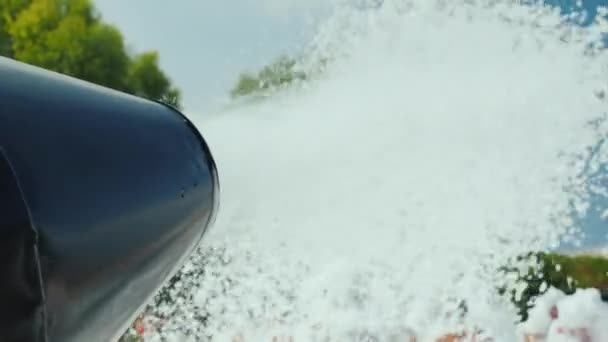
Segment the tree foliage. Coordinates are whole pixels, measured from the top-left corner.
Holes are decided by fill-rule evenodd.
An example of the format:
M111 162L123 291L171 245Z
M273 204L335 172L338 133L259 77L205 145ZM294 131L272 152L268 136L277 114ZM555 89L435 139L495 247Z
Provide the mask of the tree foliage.
M231 90L231 94L234 98L243 96L264 94L283 87L288 86L296 82L306 80L307 76L304 72L297 70L297 63L295 59L282 56L273 63L262 68L261 70L254 74L247 72L241 75L235 87Z
M112 26L104 23L90 0L1 0L0 5L0 54L30 64L71 76L104 86L154 100L161 100L179 107L180 94L178 90L172 86L168 76L159 68L159 57L157 52L146 52L136 56L130 56L126 51L123 37L119 30Z
M179 104L180 96L178 89L172 87L168 79L158 66L159 55L155 51L141 54L135 57L129 67L128 78L130 81L129 88L131 92L139 96L155 98L177 106Z
M12 38L8 32L8 26L15 18L20 11L27 6L30 1L28 0L2 0L0 3L0 55L12 57Z

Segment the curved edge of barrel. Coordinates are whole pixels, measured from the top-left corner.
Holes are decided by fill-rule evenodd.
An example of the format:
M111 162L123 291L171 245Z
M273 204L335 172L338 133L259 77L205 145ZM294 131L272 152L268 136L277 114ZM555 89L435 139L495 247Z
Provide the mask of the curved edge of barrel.
M219 176L216 163L210 148L209 148L208 144L198 129L188 117L176 107L163 101L157 100L155 102L169 109L183 119L186 124L199 141L202 149L206 156L210 172L213 179L213 206L211 214L205 226L205 233L208 228L215 223L220 206L220 197L221 189Z
M159 100L155 100L154 102L167 108L180 117L199 141L203 152L205 153L209 169L213 182L212 196L213 196L211 212L204 226L204 229L199 240L192 246L190 251L184 254L180 260L175 265L173 269L169 272L168 277L164 280L168 280L176 274L184 265L186 261L190 258L201 242L203 237L210 227L215 223L218 213L220 205L220 194L221 190L219 176L216 163L212 153L206 141L200 132L191 120L175 106ZM157 285L146 300L135 310L133 315L121 328L113 337L112 341L119 341L132 322L142 310L167 283L164 282Z

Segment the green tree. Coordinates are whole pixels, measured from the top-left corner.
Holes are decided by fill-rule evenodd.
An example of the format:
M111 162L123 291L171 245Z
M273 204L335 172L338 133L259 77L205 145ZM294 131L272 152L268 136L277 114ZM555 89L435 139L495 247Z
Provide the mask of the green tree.
M243 96L261 94L267 93L277 89L291 85L296 82L306 80L307 77L305 73L297 70L297 64L295 59L282 56L273 63L261 69L257 74L242 73L235 87L231 90L231 94L234 98Z
M11 38L11 47L14 58L24 62L70 74L72 66L81 57L83 48L81 42L88 29L96 20L93 14L93 9L88 0L33 0L19 12L14 19L9 22L7 28Z
M139 96L161 100L172 105L179 107L180 97L180 93L177 89L172 87L170 81L163 71L158 66L159 56L157 52L148 52L138 55L131 64L128 75L130 92Z
M8 57L12 57L12 40L11 36L8 31L8 26L15 18L19 12L29 4L30 0L0 0L0 55Z
M158 67L158 53L150 52L131 58L126 51L123 38L118 29L103 22L90 0L0 0L0 53L26 63L34 65L111 88L154 100L162 100L179 107L180 95L178 90L172 86L170 80Z
M78 69L75 70L76 77L115 89L124 91L134 94L128 87L128 78L127 73L131 62L129 57L125 52L122 36L116 28L102 23L96 23L90 27L86 35L82 37L81 45L83 48L80 63L75 63Z

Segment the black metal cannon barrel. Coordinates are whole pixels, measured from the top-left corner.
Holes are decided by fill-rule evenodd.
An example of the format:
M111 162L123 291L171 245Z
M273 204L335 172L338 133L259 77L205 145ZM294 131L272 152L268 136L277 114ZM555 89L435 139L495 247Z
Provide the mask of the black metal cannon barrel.
M218 178L214 160L202 136L187 118L171 106L146 100L0 57L0 341L46 342L109 341L117 339L137 313L167 278L171 276L193 250L213 220L218 204Z

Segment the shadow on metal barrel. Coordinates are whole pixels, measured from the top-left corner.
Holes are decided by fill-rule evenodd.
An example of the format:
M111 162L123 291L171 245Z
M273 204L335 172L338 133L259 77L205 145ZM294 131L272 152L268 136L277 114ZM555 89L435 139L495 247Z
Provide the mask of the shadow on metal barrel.
M0 57L0 340L31 342L109 341L117 339L145 303L193 250L213 220L218 206L218 177L214 161L205 141L189 120L173 107L121 93Z

